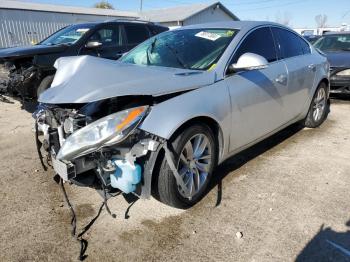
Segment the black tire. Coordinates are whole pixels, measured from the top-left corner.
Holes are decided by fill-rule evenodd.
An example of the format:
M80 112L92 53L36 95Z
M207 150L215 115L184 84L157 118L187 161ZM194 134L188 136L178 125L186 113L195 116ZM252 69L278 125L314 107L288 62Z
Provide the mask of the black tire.
M37 98L39 98L40 94L46 90L50 87L53 81L54 77L54 75L49 75L45 77L44 77L41 82L37 89Z
M208 185L212 175L213 170L217 163L217 143L212 131L207 125L201 124L194 124L184 129L184 130L174 137L170 144L172 148L168 148L174 153L174 163L178 168L180 155L186 144L192 138L197 135L203 135L207 137L208 144L210 148L210 160L211 162L208 174L206 178L197 193L190 199L184 197L180 192L175 178L168 164L165 156L161 156L160 164L158 169L155 173L156 178L153 186L156 187L154 196L160 201L168 205L178 208L185 209L190 207L200 201L207 191Z
M311 102L308 113L306 117L303 122L302 121L303 126L310 128L315 128L320 126L326 119L330 110L329 91L327 85L323 82L321 82L316 90ZM314 115L316 104L316 99L319 93L320 92L324 92L325 96L325 102L323 110L319 117L315 118L315 113Z

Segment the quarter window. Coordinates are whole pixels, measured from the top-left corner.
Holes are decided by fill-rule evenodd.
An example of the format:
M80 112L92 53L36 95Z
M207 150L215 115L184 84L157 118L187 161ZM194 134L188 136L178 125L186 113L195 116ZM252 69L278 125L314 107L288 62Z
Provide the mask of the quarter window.
M263 56L268 62L272 62L277 60L276 48L274 42L270 28L265 27L263 28L259 28L254 31L247 36L239 47L239 48L234 55L233 60L232 58L231 64L236 63L240 56L248 52L257 54Z
M125 29L127 38L128 40L128 44L138 44L144 41L150 37L150 35L148 30L145 26L139 25L125 25Z
M280 28L272 28L273 33L278 42L280 53L280 58L283 59L297 56L302 55L307 52L308 45L307 47L303 46L301 41L303 41L300 37L293 33L287 30Z
M309 44L305 42L302 38L299 38L300 43L303 51L303 54L310 54L311 52Z

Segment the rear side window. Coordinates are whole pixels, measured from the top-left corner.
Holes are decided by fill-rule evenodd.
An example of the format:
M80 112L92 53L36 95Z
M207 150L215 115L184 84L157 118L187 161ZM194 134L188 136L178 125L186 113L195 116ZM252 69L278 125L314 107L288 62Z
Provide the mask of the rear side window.
M303 54L310 54L311 52L309 44L301 38L299 38L300 43L302 48Z
M148 29L147 30L146 26L140 25L125 25L125 30L128 42L128 44L138 44L149 38L150 36Z
M267 26L263 28L259 28L255 30L246 37L243 41L234 55L233 60L232 58L231 64L236 63L240 56L248 52L257 54L263 56L268 62L272 62L277 60L277 55L275 46L271 31Z
M168 30L168 28L154 25L150 25L149 28L153 35L156 35L160 33Z
M277 28L273 27L272 30L275 37L278 41L278 44L280 53L279 55L281 59L283 59L297 56L302 55L307 52L307 48L308 48L310 53L310 51L309 46L306 47L302 45L302 41L307 45L300 37L293 33L287 30L281 28Z

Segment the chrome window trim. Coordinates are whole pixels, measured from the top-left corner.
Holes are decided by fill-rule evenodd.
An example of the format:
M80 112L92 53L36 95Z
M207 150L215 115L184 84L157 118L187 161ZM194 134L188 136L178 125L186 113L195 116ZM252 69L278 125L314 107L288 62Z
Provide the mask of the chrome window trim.
M311 53L305 54L303 54L299 55L286 58L282 58L279 60L284 61L292 58L299 57L304 55L308 55L312 54L312 49L310 45L310 43L309 43L294 31L288 28L286 28L281 26L275 25L274 25L270 26L271 30L273 29L271 28L278 28L289 32L295 35L299 38L303 40L304 42L308 44L310 52ZM275 41L279 44L277 40Z

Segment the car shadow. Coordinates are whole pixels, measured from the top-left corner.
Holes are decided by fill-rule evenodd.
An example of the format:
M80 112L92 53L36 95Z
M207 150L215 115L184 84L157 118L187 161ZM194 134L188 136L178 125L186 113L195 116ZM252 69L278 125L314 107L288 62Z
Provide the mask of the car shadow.
M349 95L347 94L331 94L330 97L332 100L332 102L336 103L344 101L350 101L350 93Z
M220 205L222 198L222 180L229 174L233 171L239 168L248 162L284 141L303 129L303 126L298 123L296 123L282 130L268 138L249 148L231 157L226 160L216 168L214 172L210 183L208 188L208 192L212 190L217 186L217 197L216 206Z
M34 113L38 105L38 102L35 100L31 100L27 101L21 101L21 109L22 109L28 112L29 113Z
M299 254L296 259L295 262L322 261L334 261L341 262L345 261L350 262L350 219L346 224L349 228L346 232L338 232L329 227L325 228L322 224L318 232L308 243Z
M282 98L275 83L270 80L266 75L258 70L253 70L251 71L246 71L240 74L240 76L251 82L257 86L262 90L263 90L271 97L277 102L281 105L283 104Z

